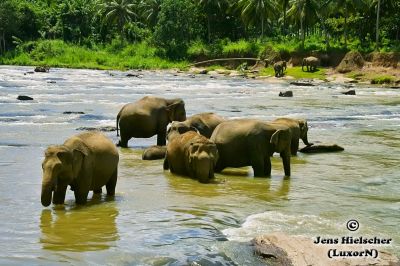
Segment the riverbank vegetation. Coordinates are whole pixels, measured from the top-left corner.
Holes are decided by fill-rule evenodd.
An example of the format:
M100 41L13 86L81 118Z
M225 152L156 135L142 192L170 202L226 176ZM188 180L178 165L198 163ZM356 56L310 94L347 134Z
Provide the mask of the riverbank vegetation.
M153 68L184 68L189 63L213 58L248 57L267 59L269 63L279 59L299 58L311 54L343 54L350 50L356 50L362 53L400 51L400 2L393 0L328 0L324 1L308 0L128 0L72 0L68 1L54 0L3 0L0 4L0 64L37 65L106 69ZM300 63L293 60L293 65Z

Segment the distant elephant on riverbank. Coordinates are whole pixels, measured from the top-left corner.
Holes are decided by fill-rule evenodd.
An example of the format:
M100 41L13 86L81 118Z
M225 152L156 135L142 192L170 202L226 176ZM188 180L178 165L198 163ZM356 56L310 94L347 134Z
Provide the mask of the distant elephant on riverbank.
M64 204L67 187L69 184L75 195L76 203L81 204L86 203L89 191L94 191L94 193L101 193L102 186L106 186L108 195L113 196L115 193L115 188L117 180L117 175L119 156L117 149L110 139L98 132L86 132L74 136L66 140L63 145L51 146L46 149L44 160L42 164L43 173L41 199L42 206L48 207L52 200L54 204Z
M271 162L270 158L274 152L279 152L283 163L285 175L290 177L290 166L291 130L287 126L276 123L269 123L254 119L235 119L226 121L217 126L212 135L210 140L214 142L217 146L219 154L219 159L216 166L215 171L220 172L227 167L235 167L252 166L254 172L254 176L258 177L271 175Z
M317 58L312 56L308 57L307 57L302 60L302 71L304 71L304 66L306 66L307 73L308 72L312 72L316 71L317 68L320 62L321 61Z
M275 77L280 77L284 76L284 70L286 70L287 66L287 65L286 61L280 61L276 62L273 66L275 73Z
M151 96L147 96L133 103L126 104L119 112L116 119L117 135L118 137L118 129L120 126L121 139L117 145L123 147L127 147L128 142L132 137L137 138L148 138L157 134L157 145L162 146L166 144L166 131L168 123L175 121L182 121L186 120L186 114L184 101L179 98L171 99L167 99Z
M286 126L290 128L292 137L291 142L291 154L293 155L297 155L297 153L299 146L299 139L302 139L303 143L308 146L310 146L314 144L308 142L308 125L306 120L305 119L283 118L279 118L272 121L274 123L278 123Z
M189 131L183 134L175 134L172 139L170 139L167 146L167 150L164 161L164 170L170 169L171 172L176 174L188 176L197 179L202 183L207 183L214 178L214 168L218 159L218 153L217 146L207 138L194 131Z
M226 120L224 118L214 113L201 113L192 116L181 122L175 121L170 124L168 128L167 136L172 132L177 132L181 134L191 130L198 131L202 135L208 138L210 138L215 128L221 123Z

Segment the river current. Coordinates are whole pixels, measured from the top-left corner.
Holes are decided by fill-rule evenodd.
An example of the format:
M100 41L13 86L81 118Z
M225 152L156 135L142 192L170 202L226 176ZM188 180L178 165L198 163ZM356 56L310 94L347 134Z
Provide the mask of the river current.
M313 87L297 87L286 84L272 84L265 81L197 75L193 78L183 73L142 71L140 77L127 77L125 72L63 69L51 69L49 73L26 74L32 67L0 66L0 265L201 265L261 265L261 261L253 255L249 240L258 235L280 231L293 235L302 235L311 237L374 236L393 239L393 245L382 247L399 256L400 252L400 91L386 88L368 87L355 87L357 96L342 95L348 88L338 84L324 84ZM130 140L128 149L120 149L119 177L114 201L104 197L90 199L86 206L75 206L73 192L68 190L64 207L41 207L40 198L43 153L48 145L62 143L80 127L115 126L115 116L124 104L140 99L147 94L169 98L180 97L184 99L188 115L204 112L214 112L229 118L248 117L270 120L280 117L300 117L309 119L309 141L316 143L335 143L345 148L344 152L317 154L300 154L292 159L292 177L284 180L281 160L276 154L272 160L272 178L253 178L251 168L232 169L216 175L216 184L202 184L192 179L172 175L162 169L162 161L141 161L141 155L144 148L156 143L156 138ZM346 221L356 219L361 226L357 232L350 233L346 228ZM293 90L294 98L278 97L279 91ZM23 102L16 99L18 95L29 95L35 100ZM115 131L105 133L116 143L117 139ZM63 114L67 111L84 113Z

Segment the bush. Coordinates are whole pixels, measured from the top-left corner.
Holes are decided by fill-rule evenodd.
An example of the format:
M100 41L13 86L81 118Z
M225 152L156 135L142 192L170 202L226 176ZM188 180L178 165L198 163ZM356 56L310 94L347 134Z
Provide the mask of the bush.
M391 76L379 76L377 77L373 77L375 78L371 79L371 84L389 84L394 83L395 79Z
M223 47L222 54L225 57L257 57L259 52L259 44L254 41L250 41L240 40L236 42L230 42L228 43Z

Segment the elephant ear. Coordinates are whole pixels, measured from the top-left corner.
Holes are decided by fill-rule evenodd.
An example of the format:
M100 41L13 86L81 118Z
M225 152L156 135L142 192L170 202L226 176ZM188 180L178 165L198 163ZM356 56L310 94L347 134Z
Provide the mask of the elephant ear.
M290 147L290 139L291 139L289 130L279 129L271 136L270 143L274 145L275 149L276 152L280 152L284 151L286 147Z
M65 164L69 164L73 162L72 161L73 158L71 150L70 151L67 147L61 146L60 147L60 148L58 152L57 151L57 156L61 162L61 163Z
M170 104L167 107L166 105L166 110L168 117L168 118L170 122L174 121L176 116L175 113L176 109L180 106L184 107L184 101L180 99Z

